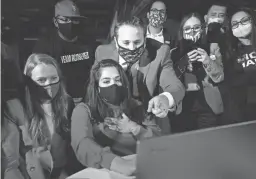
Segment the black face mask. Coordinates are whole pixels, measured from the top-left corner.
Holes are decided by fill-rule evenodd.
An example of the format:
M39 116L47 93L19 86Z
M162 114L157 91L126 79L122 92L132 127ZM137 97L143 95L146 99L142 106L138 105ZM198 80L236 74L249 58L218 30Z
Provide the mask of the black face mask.
M48 86L39 86L38 90L39 96L40 94L40 99L45 100L50 100L54 99L57 94L59 90L59 82L56 83L47 85Z
M60 83L59 81L55 83L44 86L41 86L39 85L30 78L26 76L25 78L25 82L27 86L28 86L31 91L32 95L36 98L42 101L48 101L54 99L58 92L60 87Z
M208 30L207 34L208 42L211 43L218 43L220 41L222 32L221 33L222 24L215 22L211 23L208 26Z
M118 50L119 55L128 63L132 63L132 64L138 61L141 56L143 54L145 47L144 49L144 44L143 44L139 47L133 50L130 50L123 47L118 44L119 49Z
M127 90L125 87L114 84L115 85L113 85L106 87L100 87L100 92L99 92L102 99L106 101L106 102L117 106L121 104L127 96L128 91Z
M74 37L78 36L79 24L70 23L66 23L64 24L58 23L58 28L61 34L65 37L70 40L76 38Z
M195 42L191 40L183 39L181 40L182 48L183 52L182 50L182 55L184 55L193 50L198 48L202 48L201 41L201 37Z

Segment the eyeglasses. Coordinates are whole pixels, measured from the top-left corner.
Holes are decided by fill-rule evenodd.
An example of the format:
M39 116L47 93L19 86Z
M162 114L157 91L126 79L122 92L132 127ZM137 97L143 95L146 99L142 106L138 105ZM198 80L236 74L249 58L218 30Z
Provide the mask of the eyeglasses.
M162 9L163 10L159 10L154 8L149 11L155 13L156 13L160 12L158 13L165 14L166 12L166 10Z
M79 24L80 21L78 19L69 17L62 16L59 16L55 17L58 22L61 23L70 23Z
M248 17L244 17L239 21L232 21L231 25L232 29L235 29L239 27L239 24L246 25L250 23L251 23L252 18L247 16Z
M196 25L192 27L188 26L184 27L183 29L184 33L188 33L192 32L192 30L196 32L198 32L202 29L202 25Z

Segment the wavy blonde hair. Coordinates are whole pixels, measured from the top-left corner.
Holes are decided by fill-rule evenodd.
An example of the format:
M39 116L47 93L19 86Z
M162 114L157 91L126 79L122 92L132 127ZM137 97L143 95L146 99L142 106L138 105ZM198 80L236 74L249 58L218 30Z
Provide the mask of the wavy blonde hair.
M40 146L49 144L49 141L46 136L43 130L43 126L45 118L45 112L42 106L42 102L36 92L34 87L33 89L29 84L34 83L31 78L31 74L33 70L37 65L42 64L51 65L55 67L59 76L60 82L60 86L56 96L52 99L51 103L52 105L55 128L66 126L68 123L67 111L68 107L68 99L69 97L66 91L61 72L56 60L50 56L45 54L33 54L29 56L25 65L24 72L26 85L25 88L25 108L28 119L27 120L28 130L34 145Z

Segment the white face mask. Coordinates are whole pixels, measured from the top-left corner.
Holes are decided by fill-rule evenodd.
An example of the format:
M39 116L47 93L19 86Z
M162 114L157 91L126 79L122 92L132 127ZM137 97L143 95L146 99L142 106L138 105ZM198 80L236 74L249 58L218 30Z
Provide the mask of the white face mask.
M197 32L196 33L192 32L188 34L184 34L184 39L189 40L193 40L191 41L197 42L198 40L201 36L201 31Z
M240 38L247 37L252 31L252 25L251 23L246 25L239 24L239 25L236 29L232 29L233 35L238 38Z

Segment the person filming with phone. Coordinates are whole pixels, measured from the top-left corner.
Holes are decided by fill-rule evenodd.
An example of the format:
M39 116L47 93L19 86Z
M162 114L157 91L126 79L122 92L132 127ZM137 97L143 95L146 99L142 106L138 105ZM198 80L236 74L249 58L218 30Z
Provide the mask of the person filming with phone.
M171 52L171 57L174 63L174 67L176 74L186 87L186 94L184 99L182 108L183 108L182 114L176 117L180 124L176 124L184 130L189 130L216 126L218 115L224 112L223 105L220 93L216 85L224 80L224 75L222 61L222 57L217 43L210 43L207 41L204 22L202 18L197 13L193 13L184 17L181 23L180 30L179 29L177 48L174 48Z

